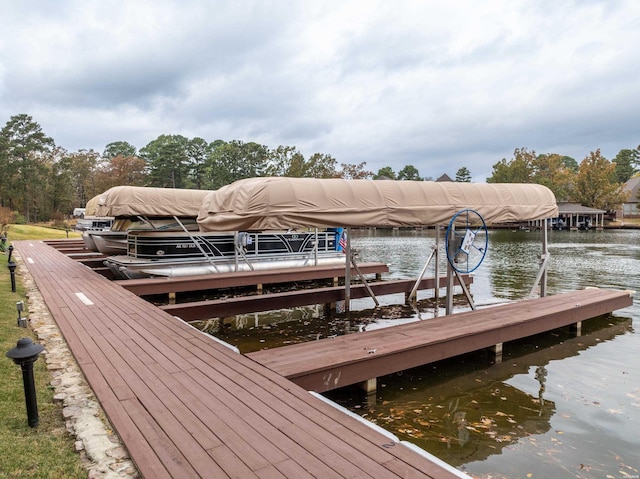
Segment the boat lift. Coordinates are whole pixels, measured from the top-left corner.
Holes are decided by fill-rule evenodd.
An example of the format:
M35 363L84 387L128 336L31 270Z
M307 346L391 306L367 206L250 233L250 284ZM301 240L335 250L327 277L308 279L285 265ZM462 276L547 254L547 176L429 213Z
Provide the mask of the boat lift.
M445 314L450 315L453 311L453 293L456 278L472 310L476 310L476 305L462 275L471 273L477 269L484 259L488 248L488 232L485 221L480 214L473 210L466 209L455 214L446 230L445 247L447 253L446 296ZM441 227L435 226L435 243L430 254L406 299L408 303L416 304L419 286L429 267L433 262L436 285L434 289L435 308L434 317L439 316L439 305L440 293L437 280L440 276L440 235ZM379 302L370 287L365 277L360 273L351 248L351 240L350 229L347 228L345 255L347 255L345 280L345 311L350 312L350 285L352 276L351 267L355 269L376 307L380 306ZM539 297L547 296L547 275L550 256L548 249L548 233L546 228L541 227L542 235L542 251L540 257L539 270L531 290L526 298L533 298L539 290ZM460 223L456 229L456 222L461 223L464 228L460 229Z

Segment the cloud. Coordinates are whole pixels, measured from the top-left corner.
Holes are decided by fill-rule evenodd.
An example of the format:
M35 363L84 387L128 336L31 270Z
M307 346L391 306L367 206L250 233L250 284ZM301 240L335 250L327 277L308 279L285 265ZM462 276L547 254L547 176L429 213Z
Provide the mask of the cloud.
M640 97L638 93L640 4L631 0L617 2L595 1L556 2L546 1L429 2L335 1L315 3L284 1L72 1L54 2L32 0L23 2L2 2L3 34L0 40L0 122L20 113L29 113L58 144L71 150L92 148L101 151L109 142L125 140L141 148L161 134L179 134L207 139L255 141L271 147L293 144L307 156L317 152L332 154L340 163L366 162L369 170L391 165L396 171L410 163L424 176L452 175L464 165L478 182L490 175L492 165L522 146L541 153L555 152L581 159L598 147L610 159L622 148L633 148L640 143L637 132Z

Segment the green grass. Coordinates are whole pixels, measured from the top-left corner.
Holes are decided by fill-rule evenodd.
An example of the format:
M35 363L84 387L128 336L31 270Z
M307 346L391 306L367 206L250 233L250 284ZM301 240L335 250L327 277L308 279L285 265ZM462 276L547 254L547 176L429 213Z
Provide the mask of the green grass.
M38 240L72 238L80 238L82 235L78 232L69 230L68 232L63 229L58 229L44 226L30 225L23 225L13 224L7 226L8 238L9 241L14 241L27 239Z
M16 302L26 300L20 276L16 275L16 293L12 292L6 254L1 254L0 259L0 351L0 445L0 479L11 478L61 478L87 478L87 471L82 465L80 455L74 451L74 439L66 430L61 406L53 401L53 390L50 386L50 378L43 355L34 364L34 369L39 417L39 425L35 428L28 427L21 368L4 355L23 337L29 337L36 341L36 336L30 328L25 329L17 326L17 315ZM14 225L9 228L8 235L9 241L20 239L46 239L66 236L65 231L21 225ZM23 316L27 316L26 310Z

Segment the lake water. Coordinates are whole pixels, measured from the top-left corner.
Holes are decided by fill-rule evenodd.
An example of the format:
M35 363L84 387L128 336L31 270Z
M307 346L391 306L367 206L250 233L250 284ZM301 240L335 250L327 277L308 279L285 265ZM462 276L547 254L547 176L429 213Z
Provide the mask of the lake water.
M633 305L609 316L584 321L580 337L567 328L504 345L503 363L493 364L485 350L379 379L376 397L368 397L355 387L327 393L327 397L435 455L472 476L479 478L606 478L640 477L640 365L640 336L633 328L640 319L640 301L636 294ZM434 305L428 294L420 297L418 309L390 304L403 302L401 297L383 297L382 306L374 311L372 300L353 300L351 316L329 314L319 306L200 323L200 327L239 347L244 352L355 331L362 328L385 326L411 320L427 320L434 315ZM549 231L550 262L547 293L551 294L590 287L640 290L640 230L608 230L604 231ZM531 290L538 268L541 240L540 231L490 230L486 259L475 272L471 292L477 306L482 307L524 298ZM378 261L390 264L389 278L416 278L430 254L435 235L434 230L412 231L365 230L352 232L352 243L361 262ZM467 309L462 296L456 297L456 311Z

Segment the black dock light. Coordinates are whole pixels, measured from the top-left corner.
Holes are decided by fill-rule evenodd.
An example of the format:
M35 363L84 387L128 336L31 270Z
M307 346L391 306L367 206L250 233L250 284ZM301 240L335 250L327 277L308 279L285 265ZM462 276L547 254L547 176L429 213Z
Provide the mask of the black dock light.
M28 425L33 428L37 426L39 421L37 406L37 400L35 388L33 369L33 363L38 359L38 355L45 349L42 345L34 343L30 338L23 338L18 341L16 346L6 353L7 357L13 360L16 364L21 366L22 370L23 380L28 421Z
M12 292L16 292L16 287L15 272L17 265L15 262L11 261L8 264L8 266L10 273L11 284Z
M17 322L17 326L25 328L27 327L27 318L22 318L21 314L24 310L24 305L23 301L18 301L20 302L16 302L16 306L18 314Z
M7 261L10 262L11 262L12 254L14 247L11 243L8 248L8 252Z

